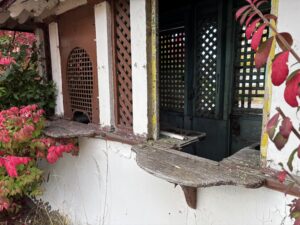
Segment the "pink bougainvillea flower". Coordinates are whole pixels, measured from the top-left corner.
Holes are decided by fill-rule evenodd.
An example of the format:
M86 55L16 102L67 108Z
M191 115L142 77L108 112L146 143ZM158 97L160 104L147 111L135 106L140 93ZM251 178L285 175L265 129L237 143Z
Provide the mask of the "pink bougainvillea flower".
M16 167L21 164L25 164L24 165L28 164L31 160L30 158L26 157L25 157L7 156L3 158L0 158L0 166L4 166L5 167L7 172L10 177L16 177L18 176L17 169Z
M272 79L272 83L276 86L278 86L282 84L286 79L288 75L289 71L288 65L287 64L289 56L289 51L285 51L277 55L274 60L272 66L272 73L271 77Z
M15 59L11 57L7 56L8 57L4 57L0 58L0 65L7 66L8 66L13 63L15 63Z
M300 92L299 86L300 80L300 71L297 71L292 77L287 80L285 89L284 94L285 101L292 107L298 107L299 103L298 105L297 97L299 96Z
M283 171L278 172L277 174L277 178L282 184L284 182L287 176L287 172L283 170Z

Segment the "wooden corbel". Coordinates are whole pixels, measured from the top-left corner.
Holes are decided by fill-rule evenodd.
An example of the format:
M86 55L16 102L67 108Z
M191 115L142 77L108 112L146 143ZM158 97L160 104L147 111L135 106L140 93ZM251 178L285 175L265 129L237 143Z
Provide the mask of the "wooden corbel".
M182 189L184 193L185 197L187 203L190 208L195 209L197 208L197 188L193 187L189 187L180 185L180 186Z

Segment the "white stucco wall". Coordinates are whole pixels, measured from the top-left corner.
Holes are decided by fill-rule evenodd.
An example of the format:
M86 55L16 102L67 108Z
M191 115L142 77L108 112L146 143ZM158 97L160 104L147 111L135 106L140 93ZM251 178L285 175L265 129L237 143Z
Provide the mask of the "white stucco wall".
M45 192L43 199L49 202L54 209L59 209L72 219L72 224L84 225L88 224L93 225L278 225L288 214L288 209L284 207L290 202L291 198L286 196L282 193L263 188L254 190L237 187L225 186L209 188L198 190L198 205L197 210L190 209L187 205L182 190L174 185L147 173L138 167L135 161L135 154L131 152L130 146L114 142L97 139L81 138L80 143L80 155L76 157L65 156L55 166L49 166L45 173L46 178L49 173L49 181L45 183ZM286 225L292 224L288 219Z
M299 14L300 4L300 0L279 0L278 17L278 28L279 32L290 32L294 39L294 48L300 55L300 47L299 49L300 41L300 28L298 22L294 18ZM269 141L267 156L267 160L272 167L278 167L278 162L287 162L289 156L292 151L299 146L299 140L292 133L289 141L282 151L278 151L273 143ZM296 129L297 129L299 122L299 115L296 114L297 108L291 108L284 100L284 95L285 83L279 87L273 86L272 91L271 116L278 112L274 109L279 106L280 106L286 115L290 117L295 125ZM299 170L300 168L299 160L294 160L295 167ZM290 60L289 64L291 65L295 63L295 59L290 55ZM297 70L297 66L293 66L291 71ZM276 51L279 52L278 45Z

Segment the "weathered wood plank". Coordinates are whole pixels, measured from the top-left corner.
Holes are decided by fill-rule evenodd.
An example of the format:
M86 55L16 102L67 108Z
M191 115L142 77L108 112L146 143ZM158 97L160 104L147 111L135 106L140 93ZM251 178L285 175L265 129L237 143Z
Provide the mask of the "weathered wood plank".
M90 137L94 136L98 133L97 128L92 125L88 124L84 124L77 122L60 119L58 120L52 121L48 121L45 128L43 133L47 136L49 137L56 138L65 138L84 137Z
M137 154L136 160L138 165L145 170L153 175L166 180L172 183L178 184L182 186L193 187L207 187L223 185L231 185L244 186L248 188L257 188L264 185L266 178L260 168L260 164L259 151L248 149L244 149L232 156L220 162L220 163L171 149L164 148L153 144L145 145L134 146L133 149Z

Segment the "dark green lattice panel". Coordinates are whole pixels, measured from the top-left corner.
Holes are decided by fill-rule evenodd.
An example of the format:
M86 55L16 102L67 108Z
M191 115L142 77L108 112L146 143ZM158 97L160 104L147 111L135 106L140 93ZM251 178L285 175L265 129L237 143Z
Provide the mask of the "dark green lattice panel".
M234 112L258 113L262 112L264 98L265 88L265 66L260 69L256 69L254 60L255 52L251 48L251 40L247 40L245 34L245 27L240 27L237 31L236 38L237 36L237 47L234 66L235 75L234 80ZM268 35L268 30L265 28L263 36L263 41L267 39Z
M162 110L174 112L184 112L184 91L185 83L184 85L185 69L185 33L184 28L177 28L166 31L160 32L159 40L159 44L160 48L159 51L160 59L159 64L160 62L160 107Z
M196 49L195 88L196 88L195 93L196 94L195 101L195 110L197 115L203 117L214 117L216 110L217 84L217 38L218 34L217 27L217 17L206 17L208 18L199 19L197 20L196 43Z

